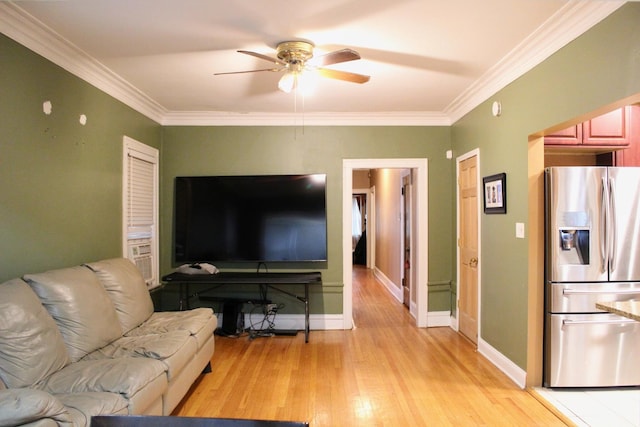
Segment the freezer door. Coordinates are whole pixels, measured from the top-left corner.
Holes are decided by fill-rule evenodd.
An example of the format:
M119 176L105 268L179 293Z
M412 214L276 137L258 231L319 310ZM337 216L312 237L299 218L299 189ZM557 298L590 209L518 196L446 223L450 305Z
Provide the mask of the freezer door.
M640 322L635 321L611 314L601 313L597 314L569 315L553 314L547 315L547 324L548 332L545 345L545 387L587 387L632 386L640 385L640 364L637 359L640 352Z
M611 198L609 211L611 218L608 234L610 242L609 280L614 281L627 281L640 280L640 168L630 167L623 168L610 168L608 177L609 181Z
M604 261L606 248L604 236L605 202L608 190L606 186L607 168L603 167L553 167L546 169L545 177L546 235L546 247L547 280L554 282L595 282L608 280L607 266Z

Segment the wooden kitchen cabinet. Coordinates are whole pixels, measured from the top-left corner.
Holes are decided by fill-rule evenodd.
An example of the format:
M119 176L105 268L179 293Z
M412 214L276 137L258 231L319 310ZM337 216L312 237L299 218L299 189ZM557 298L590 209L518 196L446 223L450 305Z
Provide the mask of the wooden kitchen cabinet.
M624 147L629 146L631 138L631 123L633 119L632 112L637 115L637 110L632 110L632 106L627 106L582 123L545 136L545 146L568 146L566 145L597 147Z
M634 105L627 107L631 109L630 118L630 142L627 148L613 152L614 164L616 166L640 166L640 105Z
M545 136L544 141L545 145L578 145L582 143L582 130L583 128L582 123L574 126L561 130L549 135Z
M625 107L592 119L592 120L583 123L583 144L603 146L603 145L628 146L630 141L630 128L631 116L630 118L631 107Z

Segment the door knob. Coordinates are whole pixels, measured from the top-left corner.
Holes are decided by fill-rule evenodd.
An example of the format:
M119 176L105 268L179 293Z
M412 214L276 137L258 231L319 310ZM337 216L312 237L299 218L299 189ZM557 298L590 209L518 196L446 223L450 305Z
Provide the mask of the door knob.
M469 262L469 266L473 268L477 267L478 263L478 259L476 257L472 257Z

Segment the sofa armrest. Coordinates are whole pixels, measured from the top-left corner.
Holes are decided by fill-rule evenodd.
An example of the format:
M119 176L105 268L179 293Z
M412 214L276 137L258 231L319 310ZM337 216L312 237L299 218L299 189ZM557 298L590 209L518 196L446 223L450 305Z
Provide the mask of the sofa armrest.
M72 420L65 406L54 396L46 392L38 390L23 388L11 389L0 390L0 427L13 426L30 423L43 419L50 418L62 425L68 424L72 425Z

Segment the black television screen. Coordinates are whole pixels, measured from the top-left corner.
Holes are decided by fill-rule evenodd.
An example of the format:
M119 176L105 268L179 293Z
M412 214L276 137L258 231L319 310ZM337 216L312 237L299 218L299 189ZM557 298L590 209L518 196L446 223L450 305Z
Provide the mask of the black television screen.
M326 190L326 175L322 174L307 175L206 176L188 177L175 177L175 188L173 260L175 265L198 262L282 262L327 261Z

